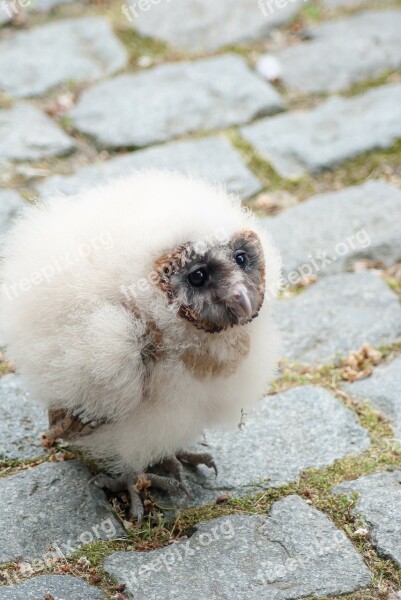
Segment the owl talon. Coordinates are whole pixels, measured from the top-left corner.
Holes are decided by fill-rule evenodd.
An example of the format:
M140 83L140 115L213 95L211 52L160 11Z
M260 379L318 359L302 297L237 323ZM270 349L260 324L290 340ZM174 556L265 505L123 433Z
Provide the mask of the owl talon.
M216 464L211 454L207 452L201 453L194 452L188 451L183 451L177 454L178 460L195 466L203 464L208 467L213 469L217 478L218 475L218 469Z

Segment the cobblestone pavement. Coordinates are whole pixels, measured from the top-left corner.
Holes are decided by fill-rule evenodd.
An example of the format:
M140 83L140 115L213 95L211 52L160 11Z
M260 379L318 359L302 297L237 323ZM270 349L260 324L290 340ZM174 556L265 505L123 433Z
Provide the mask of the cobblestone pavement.
M83 465L65 445L49 456L38 443L47 418L2 356L0 390L0 600L189 599L272 600L345 597L349 600L401 599L401 2L397 0L134 0L121 5L120 0L9 0L0 2L0 241L22 205L50 195L73 193L145 166L172 168L217 182L239 194L272 234L283 255L283 286L275 317L283 332L283 359L271 392L245 419L241 430L223 433L207 432L205 442L218 457L220 470L217 480L203 466L186 474L194 491L194 500L156 495L152 519L137 531L125 519L121 504L86 486L93 465Z

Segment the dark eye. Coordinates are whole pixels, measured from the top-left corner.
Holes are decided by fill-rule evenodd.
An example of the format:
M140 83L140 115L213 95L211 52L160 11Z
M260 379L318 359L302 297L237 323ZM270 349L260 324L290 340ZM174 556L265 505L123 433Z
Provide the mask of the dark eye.
M234 257L236 262L240 268L244 269L246 267L247 263L247 257L246 253L242 251L237 251L239 252L236 252Z
M195 270L188 275L188 280L190 284L194 287L201 287L207 282L209 278L209 274L206 268L204 267Z

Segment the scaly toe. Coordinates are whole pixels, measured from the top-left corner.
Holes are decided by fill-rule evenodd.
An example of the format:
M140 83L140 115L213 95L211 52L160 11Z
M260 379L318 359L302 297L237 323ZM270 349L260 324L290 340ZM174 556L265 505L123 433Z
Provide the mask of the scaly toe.
M189 498L193 497L192 491L188 485L185 477L184 470L182 463L174 455L174 457L164 460L162 464L163 469L168 473L170 473L180 482L183 487L184 491Z
M176 479L169 477L164 477L156 474L150 473L145 473L144 476L150 483L152 487L174 494L178 493L179 491L183 491L188 494L186 487L183 483Z
M130 517L135 519L138 525L140 525L143 519L144 515L144 506L141 498L139 494L135 489L135 485L133 482L128 486L128 490L130 497L130 501L131 505L130 508Z
M188 451L184 451L177 454L177 457L179 460L195 466L200 465L204 465L208 467L213 469L217 478L218 472L217 466L211 454L207 452L201 453L194 452Z

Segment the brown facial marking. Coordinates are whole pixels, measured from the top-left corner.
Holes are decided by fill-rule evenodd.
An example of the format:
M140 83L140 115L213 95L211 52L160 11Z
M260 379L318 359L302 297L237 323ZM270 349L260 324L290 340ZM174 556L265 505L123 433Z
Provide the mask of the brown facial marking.
M167 253L158 258L155 263L155 270L159 277L158 287L167 294L170 302L172 302L173 298L171 287L169 281L170 275L180 269L184 262L190 252L191 244L188 242L176 248L173 252Z
M260 255L263 259L260 264L259 271L259 281L258 290L261 297L261 301L256 314L252 317L255 318L263 303L265 292L265 280L266 276L265 271L264 254L262 246L259 238L256 233L250 230L243 230L237 234L234 238L234 240L242 239L254 245L258 248Z

